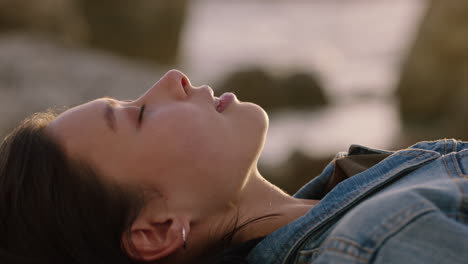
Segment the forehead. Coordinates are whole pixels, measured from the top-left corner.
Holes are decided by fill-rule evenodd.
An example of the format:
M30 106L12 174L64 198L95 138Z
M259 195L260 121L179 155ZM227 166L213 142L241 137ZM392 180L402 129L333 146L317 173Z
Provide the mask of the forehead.
M67 151L75 149L79 146L85 147L89 144L95 144L95 141L99 141L103 139L102 137L106 132L105 122L103 116L107 103L102 100L96 100L75 107L68 110L59 115L58 117L49 124L47 130L51 133L53 137L57 138Z

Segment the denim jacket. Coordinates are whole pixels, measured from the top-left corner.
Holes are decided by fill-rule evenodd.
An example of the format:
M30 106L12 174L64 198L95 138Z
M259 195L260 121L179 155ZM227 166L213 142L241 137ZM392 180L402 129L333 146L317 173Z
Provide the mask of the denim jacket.
M293 197L308 199L322 200L301 217L268 235L252 249L247 257L249 263L275 264L330 263L334 264L347 263L407 263L411 264L444 263L468 263L468 143L454 140L438 140L418 143L406 149L395 151L387 151L352 145L348 152L342 152L326 167L322 173L301 188ZM374 155L383 153L386 157L374 165L340 182L329 191L322 193L336 169L336 161L343 157L351 157L355 155Z

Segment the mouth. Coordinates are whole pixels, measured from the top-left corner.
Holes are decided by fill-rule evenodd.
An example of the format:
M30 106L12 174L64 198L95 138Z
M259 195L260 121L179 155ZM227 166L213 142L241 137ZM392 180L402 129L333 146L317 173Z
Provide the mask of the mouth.
M228 92L223 94L218 98L219 97L215 97L214 104L215 108L217 112L222 113L236 98L235 94L231 93L232 92Z

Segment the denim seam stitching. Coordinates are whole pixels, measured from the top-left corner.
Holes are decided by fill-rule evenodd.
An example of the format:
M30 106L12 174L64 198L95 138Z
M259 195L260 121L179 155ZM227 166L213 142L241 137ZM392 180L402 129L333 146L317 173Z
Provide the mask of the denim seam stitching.
M369 252L369 253L373 251L373 249L370 249L366 247L363 247L359 244L353 241L348 240L343 238L337 237L333 238L332 238L326 242L326 244L330 244L331 242L336 241L342 242L349 245L363 250Z
M431 211L434 211L434 208L427 207L426 203L422 202L416 202L416 203L401 210L396 214L382 221L382 224L385 226L390 223L391 220L397 219L402 215L409 213L409 216L393 224L388 226L386 233L386 235L383 235L383 239L381 234L380 236L378 231L381 231L380 225L375 228L371 233L373 235L370 235L371 239L375 241L376 246L380 245L390 236L387 234L392 234L398 229L402 228L402 223L409 223L414 219L419 217Z
M468 176L468 175L462 173L464 172L461 171L461 167L460 169L458 162L455 158L453 154L452 156L452 160L454 164L454 166L456 170L458 175L462 178ZM467 153L466 155L463 156L465 156L468 155Z
M460 179L461 177L463 179L466 175L463 174L460 169L459 169L457 160L456 160L454 155L451 156L451 157L453 165L454 166L457 173L459 177L459 178L455 178L454 176L454 179L464 199L467 196L463 190L461 181L460 183Z
M334 251L340 253L342 253L346 255L350 256L354 258L360 262L362 263L366 263L370 260L368 258L364 258L350 253L337 248L326 248L328 249L324 249L323 252L328 251Z
M424 154L416 154L401 152L403 153L397 153L400 155L409 156L414 157L418 157Z
M301 256L309 256L317 252L319 252L322 250L319 248L315 248L311 249L307 249L301 250L297 253Z
M447 146L448 142L447 144L447 140L448 139L444 138L444 155L448 154L447 153Z
M459 208L459 212L463 212L455 219L460 219L460 216L463 215L468 207L468 197L464 191L463 188L463 180L468 178L468 175L463 174L460 167L459 168L459 164L455 158L454 154L453 156L452 154L452 160L454 164L454 166L459 176L461 176L461 180L460 178L456 179L456 182L461 192L462 196Z
M402 229L404 229L408 224L412 223L418 219L432 213L436 212L436 209L432 208L425 208L425 209L421 211L417 214L412 217L409 221L406 221L405 225L400 226L396 227L390 232L387 233L391 235L387 235L384 239L379 242L380 245L378 250L376 250L374 254L375 254L371 259L375 260L376 257L381 248L390 238L394 236L399 232L395 232L395 230Z
M307 255L313 255L314 253L321 254L324 252L329 251L333 251L345 254L353 257L362 262L368 262L369 259L361 256L355 255L351 253L341 249L334 247L325 247L327 243L328 244L329 244L334 241L338 241L364 251L368 254L371 255L373 254L374 250L362 247L358 244L352 241L350 241L340 238L333 238L324 243L325 245L319 248L309 250ZM303 255L306 256L306 254Z
M447 156L443 156L442 160L443 160L445 168L446 168L446 170L448 173L450 177L450 178L455 179L456 179L456 178L451 171L451 170L446 159L447 159Z
M412 149L410 150L402 151L398 151L393 154L405 155L403 156L419 157L429 153L432 154L436 153L434 151L430 151L421 149ZM416 153L411 153L413 152L418 152Z
M446 160L445 156L443 159L444 163L444 164L449 175L456 184L457 187L462 196L462 200L458 206L458 211L462 211L463 204L466 199L466 196L464 192L460 182L459 183L459 178L455 177L452 173L447 161ZM460 172L458 170L458 165L455 159L453 154L451 157L453 165L453 166L458 174L460 174Z

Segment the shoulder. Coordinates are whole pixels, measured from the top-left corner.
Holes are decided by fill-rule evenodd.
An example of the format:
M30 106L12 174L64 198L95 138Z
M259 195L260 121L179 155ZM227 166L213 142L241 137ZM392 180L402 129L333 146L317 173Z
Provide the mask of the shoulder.
M468 223L463 205L466 201L455 184L448 179L444 179L430 184L422 184L397 188L368 197L347 212L333 224L313 233L309 233L307 238L295 254L293 263L410 263L414 264L433 263L464 263L468 257L467 251L463 249L468 245Z
M295 197L306 197L322 195L321 201L304 216L268 237L253 252L251 259L274 261L262 263L431 263L448 261L459 264L462 259L468 259L468 252L461 254L457 253L462 245L468 245L467 209L468 200L468 175L468 144L460 141L444 139L444 140L420 142L407 148L395 151L381 150L352 144L348 152L339 154L324 170L322 174L307 184L297 193ZM332 178L337 165L336 160L349 157L360 157L373 154L379 157L376 163L350 177L343 180L327 193L321 193L328 180ZM266 253L259 254L259 250Z

